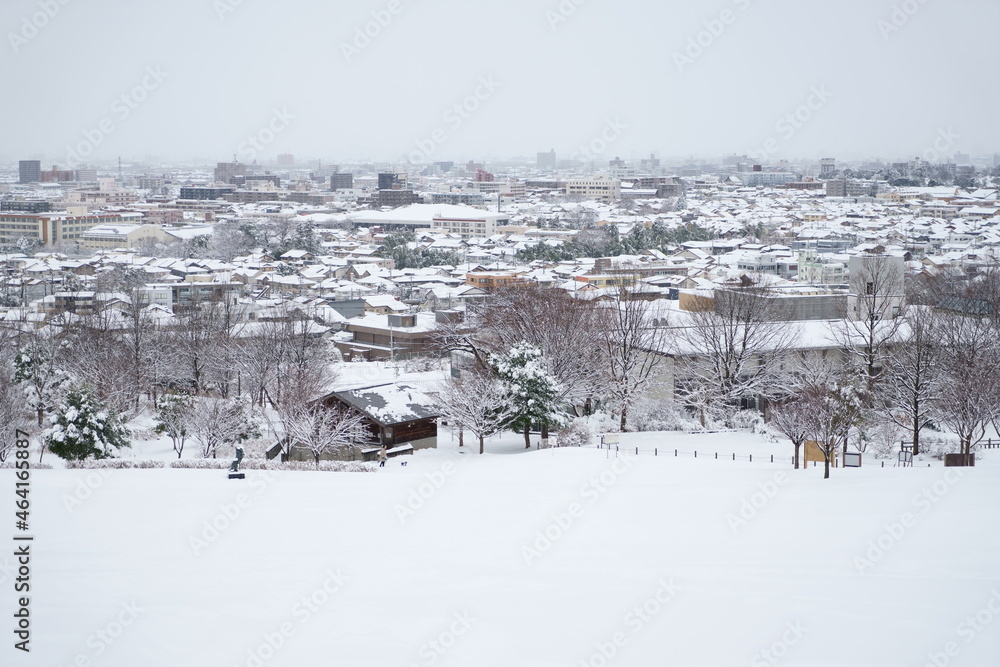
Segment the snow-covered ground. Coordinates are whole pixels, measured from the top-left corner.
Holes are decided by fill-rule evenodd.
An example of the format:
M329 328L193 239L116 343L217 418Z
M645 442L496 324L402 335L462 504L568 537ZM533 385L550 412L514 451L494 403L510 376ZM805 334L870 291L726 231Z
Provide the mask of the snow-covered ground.
M739 434L623 436L622 450L639 445L699 452L699 458L619 454L594 448L522 452L517 435L487 441L487 455L463 452L445 435L439 449L392 461L376 474L248 471L246 481L228 481L224 472L170 469L106 471L39 470L32 476L31 654L14 651L11 633L0 651L3 665L217 666L604 665L982 665L1000 665L1000 452L987 453L975 469L865 467L836 471L824 482L821 467L793 471L785 459L787 447ZM11 541L0 556L0 615L12 619L14 571ZM759 452L753 463L703 457L713 451ZM14 501L14 471L0 469L0 491ZM774 450L776 464L757 460Z

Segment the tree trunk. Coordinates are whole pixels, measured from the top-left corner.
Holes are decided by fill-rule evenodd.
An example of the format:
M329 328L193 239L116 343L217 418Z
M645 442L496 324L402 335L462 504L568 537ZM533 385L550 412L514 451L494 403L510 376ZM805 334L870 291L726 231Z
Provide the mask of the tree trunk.
M828 479L830 475L830 453L826 453L824 459L825 457L824 464L824 479Z
M541 438L546 441L549 437L549 425L547 421L543 421L542 423Z
M37 423L38 427L42 427L44 418L44 409L40 407L37 411Z
M464 446L464 429L460 427L459 430L459 446L462 447Z
M523 433L525 442L525 448L529 450L531 446L530 443L530 422L526 422L523 429Z
M626 431L627 417L627 407L623 406L620 419L620 432L624 433Z
M799 469L800 465L800 448L802 443L794 443L794 469Z
M480 455L484 454L484 436L480 434L479 438L480 452L479 450Z

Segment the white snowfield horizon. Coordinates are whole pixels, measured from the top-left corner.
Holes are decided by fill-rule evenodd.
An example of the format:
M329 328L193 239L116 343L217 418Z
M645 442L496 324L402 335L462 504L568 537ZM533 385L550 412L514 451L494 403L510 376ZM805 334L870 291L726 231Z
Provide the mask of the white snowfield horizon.
M229 481L223 470L37 470L32 475L32 651L14 652L12 634L0 651L5 665L273 667L325 665L626 666L653 665L995 666L1000 649L1000 457L988 449L971 469L932 467L838 469L824 482L821 467L793 471L786 455L758 464L758 454L790 450L751 434L701 435L704 451L755 452L755 462L621 454L593 448L521 452L515 435L479 454L463 454L449 441L372 474L248 471L246 481ZM655 442L671 453L676 441L687 451L698 438L661 433L623 437L622 447ZM0 554L0 613L11 619L12 560ZM102 477L81 504L65 503L91 475ZM0 488L13 488L13 471L0 469Z

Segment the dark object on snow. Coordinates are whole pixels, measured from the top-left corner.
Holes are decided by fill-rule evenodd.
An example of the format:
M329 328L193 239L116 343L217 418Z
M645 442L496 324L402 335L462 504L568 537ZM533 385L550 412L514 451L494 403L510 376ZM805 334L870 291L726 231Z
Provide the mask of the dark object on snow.
M945 454L944 463L945 467L975 467L975 454L971 452L968 456L968 460L966 460L966 455L961 453L957 454Z
M236 446L236 457L230 466L229 471L229 479L245 479L245 474L238 472L239 465L244 457L244 451L242 447Z

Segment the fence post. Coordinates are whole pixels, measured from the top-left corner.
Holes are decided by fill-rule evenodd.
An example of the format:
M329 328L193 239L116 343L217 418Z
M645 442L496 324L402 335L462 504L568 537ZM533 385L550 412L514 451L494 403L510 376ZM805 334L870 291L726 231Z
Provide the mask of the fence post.
M694 454L694 458L697 458L697 452L695 449Z
M718 454L716 451L715 456L716 461L718 458Z
M773 463L774 463L774 457L772 453L770 462Z
M639 451L638 447L636 447L636 455L638 455Z
M732 458L733 461L735 461L735 453L733 453Z
M752 462L752 452L749 456L749 461Z
M658 448L654 448L654 456L658 456Z
M679 450L675 449L675 457L679 456L678 455L678 451Z

